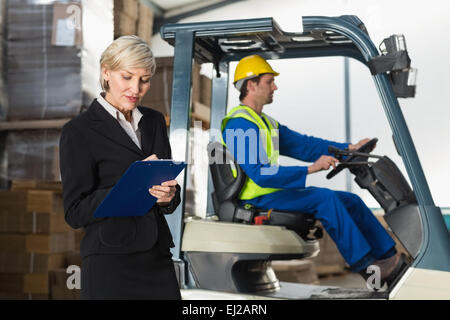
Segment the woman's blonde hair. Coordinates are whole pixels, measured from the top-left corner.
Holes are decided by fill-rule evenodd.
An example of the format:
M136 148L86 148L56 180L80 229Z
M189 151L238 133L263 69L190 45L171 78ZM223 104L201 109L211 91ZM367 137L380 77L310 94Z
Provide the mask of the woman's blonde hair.
M109 88L108 82L103 77L102 67L112 71L123 70L129 68L143 68L148 69L151 73L151 77L155 73L156 65L155 59L149 45L145 41L138 37L133 35L128 36L123 36L118 38L111 43L102 54L100 61L101 72L100 73L100 83L103 91L107 91Z

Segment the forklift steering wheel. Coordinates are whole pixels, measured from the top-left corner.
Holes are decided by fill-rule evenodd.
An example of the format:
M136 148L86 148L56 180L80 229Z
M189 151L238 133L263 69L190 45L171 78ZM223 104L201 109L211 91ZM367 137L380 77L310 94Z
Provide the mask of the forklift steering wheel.
M350 155L346 160L341 162L338 166L327 174L326 178L329 179L333 178L336 175L348 166L346 164L353 162L359 161L361 160L361 156L357 155ZM365 144L358 149L357 148L356 152L365 153L369 153L373 150L375 146L378 141L378 138L373 138Z

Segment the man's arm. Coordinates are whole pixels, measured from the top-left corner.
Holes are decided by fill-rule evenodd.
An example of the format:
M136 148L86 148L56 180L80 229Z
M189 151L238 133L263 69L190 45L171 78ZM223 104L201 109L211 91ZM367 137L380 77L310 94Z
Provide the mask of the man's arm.
M229 150L249 178L262 187L293 189L304 188L306 183L306 177L308 173L308 166L270 166L267 155L261 143L258 127L249 121L241 118L237 118L229 120L223 134L223 138Z
M333 155L328 152L328 147L333 146L342 149L349 147L349 143L340 143L311 136L301 134L288 128L288 127L280 124L279 126L280 154L285 155L300 160L308 162L316 162L322 155L331 156Z

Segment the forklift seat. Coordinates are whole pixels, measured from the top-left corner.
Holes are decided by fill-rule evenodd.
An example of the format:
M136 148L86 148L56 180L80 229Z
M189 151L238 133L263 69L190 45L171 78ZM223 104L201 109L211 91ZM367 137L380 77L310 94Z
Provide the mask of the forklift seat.
M313 216L300 213L275 211L270 212L256 208L241 206L238 197L246 177L243 171L237 164L229 151L220 143L216 142L208 144L208 150L211 175L215 190L212 194L214 210L220 221L209 219L186 221L183 234L182 250L195 286L199 288L229 292L244 292L249 293L274 292L280 289L280 284L271 266L271 260L284 260L301 259L318 256L320 249L318 239L321 235L322 229L315 225L315 220ZM237 176L233 176L232 168L236 170ZM310 235L314 229L314 238ZM256 226L252 224L265 224Z
M275 210L263 210L253 207L240 205L238 197L246 179L245 173L236 162L229 150L221 142L211 142L208 146L208 154L213 185L215 190L212 195L214 210L220 221L253 224L260 224L282 226L297 233L303 240L313 240L322 238L323 232L320 226L316 224L316 220L312 215L298 212L287 212ZM233 174L233 169L238 173L234 178Z

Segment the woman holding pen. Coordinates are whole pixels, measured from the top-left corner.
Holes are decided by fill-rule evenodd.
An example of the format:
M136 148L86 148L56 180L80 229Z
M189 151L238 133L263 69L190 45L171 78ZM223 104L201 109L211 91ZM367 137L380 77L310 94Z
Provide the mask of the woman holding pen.
M164 216L173 212L180 202L180 188L175 179L150 188L149 193L158 199L156 204L145 216L95 218L93 213L122 175L133 162L140 160L171 159L171 151L164 117L160 112L139 106L141 100L150 88L151 78L155 71L155 60L148 44L136 36L126 36L116 39L104 52L100 60L102 93L92 103L89 109L63 126L60 143L60 161L66 222L73 228L85 228L85 235L81 243L81 299L181 299L170 250L173 245L171 234Z

